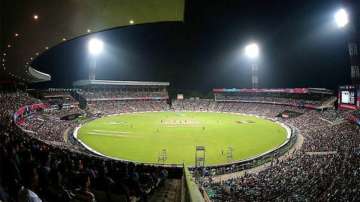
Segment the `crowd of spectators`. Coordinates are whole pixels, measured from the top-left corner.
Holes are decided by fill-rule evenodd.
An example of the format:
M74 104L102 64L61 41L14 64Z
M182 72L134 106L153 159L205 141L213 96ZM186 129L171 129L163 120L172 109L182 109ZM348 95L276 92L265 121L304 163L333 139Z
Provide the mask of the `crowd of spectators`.
M356 201L360 196L360 178L360 158L358 154L360 140L359 127L344 120L349 112L331 110L319 111L289 106L258 103L232 102L216 102L192 99L173 102L173 110L183 110L235 112L258 115L273 118L299 129L300 133L304 138L304 142L300 150L294 152L289 159L284 160L274 159L270 167L258 173L245 174L244 176L220 182L213 182L214 175L230 173L246 169L247 165L243 164L203 169L200 173L204 176L199 181L213 201L283 201L287 200L294 201L323 201L327 200L338 201ZM291 118L282 118L276 116L285 110L294 111L303 115Z
M58 103L65 104L75 104L79 102L72 96L72 91L64 89L60 89L62 90L56 90L50 91L52 90L43 91L40 93L39 98L43 101L50 104L60 104Z
M168 94L166 88L162 87L150 87L146 88L144 87L140 88L131 87L133 88L127 87L123 87L125 88L103 88L105 89L95 88L85 89L77 92L87 100L104 100L129 99L133 98L134 99L138 98L155 97L167 98Z
M30 97L27 93L19 91L20 92L14 92L0 93L0 101L1 105L0 118L1 121L8 120L16 110L23 106L28 105L35 103L40 103L41 101L37 99Z
M66 129L70 128L74 128L77 124L74 122L70 120L61 120L60 117L52 115L52 116L45 115L41 113L36 113L31 115L30 115L22 122L21 127L31 132L32 135L42 140L46 141L63 142L65 141L65 136L68 135L64 133Z
M173 100L172 104L172 108L175 110L180 111L209 111L214 103L212 100L200 99L186 99L182 100Z
M169 109L169 105L166 100L128 100L124 101L96 101L90 102L88 103L89 111L90 111L94 114L116 114L134 112L155 111L168 111Z
M172 103L172 109L176 111L212 111L242 113L251 114L264 116L269 117L274 117L278 115L281 111L291 110L296 112L303 113L310 110L302 108L280 105L264 104L260 103L234 102L214 102L213 100L191 99L186 99L184 100L174 100Z
M213 201L264 201L277 200L308 201L319 200L350 201L360 198L360 166L359 149L360 141L359 128L354 124L344 121L338 122L339 117L344 118L344 113L332 110L319 111L285 105L244 102L216 102L212 100L192 99L186 100L174 100L170 106L166 100L102 100L87 102L88 110L93 113L110 114L147 111L212 111L242 113L263 116L278 120L298 129L300 135L305 138L301 148L293 152L288 159L274 159L269 167L257 173L248 173L243 176L220 182L214 182L212 178L216 175L238 171L245 168L235 164L229 167L207 169L202 178L201 183ZM73 152L58 146L47 144L51 142L63 142L63 131L76 125L71 121L60 120L60 117L68 113L83 112L78 108L67 111L36 112L26 117L22 124L23 129L35 132L31 135L27 135L11 122L12 113L17 109L22 106L40 102L24 93L0 93L0 100L2 104L0 108L0 163L0 200L5 201L21 200L66 201L116 201L120 198L129 201L135 198L139 200L146 200L149 194L166 179L168 170L158 168L108 160L81 153ZM276 116L286 110L296 112L299 116L288 118Z
M221 101L236 101L251 102L272 103L276 103L286 105L302 106L306 104L317 106L320 106L324 102L333 97L326 94L317 94L313 93L309 94L308 93L304 94L296 93L243 93L245 92L237 93L231 93L225 92L227 93L215 93L216 100Z
M330 199L335 201L340 200L345 201L358 199L360 190L359 181L359 162L360 158L354 152L360 145L359 127L354 124L347 122L342 122L337 124L333 124L322 119L324 112L288 106L274 105L269 104L218 102L215 107L207 110L245 113L252 114L274 118L289 125L299 129L300 133L304 138L304 142L300 150L294 152L291 158L283 161L275 159L272 166L256 174L248 174L242 177L232 179L219 183L220 182L212 183L212 175L235 172L239 169L244 169L244 166L231 165L233 166L208 169L204 173L204 177L202 184L208 192L213 201L251 201L292 200L299 201L328 200ZM285 110L290 110L302 113L302 115L292 118L284 118L276 117L276 115ZM348 177L349 181L344 180L344 176Z
M146 201L150 194L167 179L168 175L181 175L182 171L176 168L163 168L110 160L78 152L72 152L61 145L51 144L47 141L61 141L57 134L67 127L59 118L58 113L34 112L28 115L25 119L23 127L31 127L36 132L37 138L33 138L35 134L29 135L14 124L12 116L16 109L22 106L40 102L24 93L0 93L2 104L0 108L1 115L0 124L0 201L47 201L51 202L64 201L90 202L97 201Z
M335 123L340 123L344 121L345 121L349 114L349 111L340 111L332 109L328 109L328 110L323 111L321 115L322 118L332 123L337 124Z
M103 159L76 153L60 148L48 145L24 135L21 131L17 131L12 128L1 128L0 137L0 158L1 162L0 171L0 201L44 201L82 201L86 202L101 201L131 201L136 200L145 201L149 194L167 178L168 171L158 167L145 166L108 160Z
M50 109L46 110L46 114L48 114L50 116L55 116L61 118L68 115L77 114L83 114L84 112L84 110L81 110L77 105L73 105L69 107L65 107L59 108L58 106L55 108Z
M221 182L216 182L212 183L211 180L203 183L203 185L208 192L213 201L356 201L360 197L359 176L359 161L359 157L352 153L342 152L322 156L308 155L299 151L293 154L291 158L283 161L276 161L272 166L265 170L255 174L246 174L241 177L235 178Z

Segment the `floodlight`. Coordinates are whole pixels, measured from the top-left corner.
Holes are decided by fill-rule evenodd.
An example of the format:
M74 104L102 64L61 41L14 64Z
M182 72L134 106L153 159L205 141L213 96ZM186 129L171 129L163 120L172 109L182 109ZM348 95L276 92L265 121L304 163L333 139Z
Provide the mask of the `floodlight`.
M94 38L92 40L91 38L89 42L88 43L88 49L90 53L90 54L95 55L97 55L101 53L103 49L103 42L101 40Z
M342 28L346 26L349 22L349 17L347 11L344 9L340 9L335 13L334 18L336 23L339 28Z
M258 57L259 55L259 48L257 44L256 43L252 43L248 45L245 48L245 54L250 58L254 59Z

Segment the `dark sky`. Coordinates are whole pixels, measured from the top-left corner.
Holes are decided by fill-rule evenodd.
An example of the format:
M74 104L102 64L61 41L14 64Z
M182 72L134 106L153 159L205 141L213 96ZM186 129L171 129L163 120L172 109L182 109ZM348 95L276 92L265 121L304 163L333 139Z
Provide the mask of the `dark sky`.
M89 37L78 38L55 48L41 56L35 63L38 69L51 74L54 80L48 86L59 87L70 87L72 82L79 79L87 79L89 63L89 57L87 53L87 41L93 36L103 39L105 43L105 52L97 59L97 79L120 80L169 81L172 88L201 91L205 92L215 88L246 88L251 86L250 63L243 55L243 48L250 41L257 41L261 47L261 58L259 62L260 82L259 86L263 88L304 87L322 87L335 89L338 85L350 84L350 70L349 59L347 51L348 31L335 28L333 21L333 12L342 5L340 0L252 0L245 1L237 0L206 1L198 0L189 0L186 6L185 21L181 23L163 23L139 25L116 29L94 34Z

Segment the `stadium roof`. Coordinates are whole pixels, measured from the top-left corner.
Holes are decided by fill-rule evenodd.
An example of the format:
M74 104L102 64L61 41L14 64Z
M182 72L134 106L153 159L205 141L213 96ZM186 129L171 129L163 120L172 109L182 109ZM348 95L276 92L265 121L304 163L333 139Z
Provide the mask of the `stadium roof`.
M101 80L80 80L75 82L72 84L76 87L95 86L105 85L109 86L113 85L111 86L168 86L171 84L168 82L161 82L143 81L119 81Z
M110 29L125 26L132 26L138 24L173 21L183 21L185 0L105 0L59 0L55 1L51 0L37 0L25 1L3 0L0 7L0 50L1 54L0 75L0 80L15 80L27 82L33 82L46 81L51 79L50 75L37 71L36 67L32 66L32 62L39 56L57 46L75 38Z

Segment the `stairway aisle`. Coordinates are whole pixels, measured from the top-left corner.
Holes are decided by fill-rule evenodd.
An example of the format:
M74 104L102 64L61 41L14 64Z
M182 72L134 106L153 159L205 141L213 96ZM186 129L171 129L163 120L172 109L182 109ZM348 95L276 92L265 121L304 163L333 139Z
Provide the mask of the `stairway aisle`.
M150 198L149 202L180 202L181 200L181 179L167 179L164 184L155 191L155 192Z

